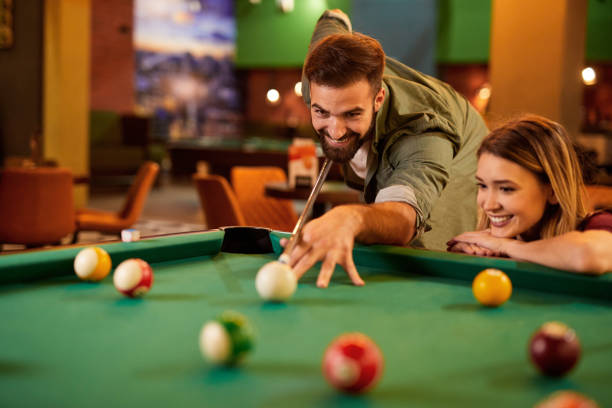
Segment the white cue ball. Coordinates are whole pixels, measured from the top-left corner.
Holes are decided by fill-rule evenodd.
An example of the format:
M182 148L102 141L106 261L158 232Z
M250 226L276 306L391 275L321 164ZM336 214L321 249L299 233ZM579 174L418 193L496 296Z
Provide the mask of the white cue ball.
M272 301L284 301L290 298L296 290L297 284L297 280L295 275L289 265L276 261L266 263L258 272L255 279L255 286L261 298Z

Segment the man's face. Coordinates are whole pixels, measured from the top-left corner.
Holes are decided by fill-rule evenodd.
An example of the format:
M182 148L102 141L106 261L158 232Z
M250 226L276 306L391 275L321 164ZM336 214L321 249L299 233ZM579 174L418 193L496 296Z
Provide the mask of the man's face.
M375 96L366 78L344 87L338 88L312 83L310 88L312 124L319 137L324 152L327 157L337 162L346 162L352 159L359 148L374 130L375 114L380 108L384 99L384 91L382 87Z

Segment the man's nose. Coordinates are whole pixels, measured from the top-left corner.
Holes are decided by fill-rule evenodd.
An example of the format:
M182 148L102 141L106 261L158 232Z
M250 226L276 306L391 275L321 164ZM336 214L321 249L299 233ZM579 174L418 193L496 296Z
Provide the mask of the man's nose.
M345 135L347 130L343 120L338 118L332 117L328 126L328 132L330 137L335 140L339 139Z

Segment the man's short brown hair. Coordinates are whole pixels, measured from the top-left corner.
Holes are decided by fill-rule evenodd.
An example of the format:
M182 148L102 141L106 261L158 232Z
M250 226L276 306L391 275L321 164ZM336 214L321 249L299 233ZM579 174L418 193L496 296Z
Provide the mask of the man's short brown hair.
M343 87L365 78L370 84L374 93L378 92L382 85L382 76L385 64L385 54L379 42L373 38L359 33L354 32L328 36L314 46L306 60L304 68L304 73L309 82L332 87Z

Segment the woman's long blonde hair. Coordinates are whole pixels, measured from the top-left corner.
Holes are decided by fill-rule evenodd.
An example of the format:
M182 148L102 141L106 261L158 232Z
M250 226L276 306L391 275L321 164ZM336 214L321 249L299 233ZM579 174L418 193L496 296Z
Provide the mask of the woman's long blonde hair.
M579 161L571 140L561 125L544 117L530 115L507 123L492 131L483 141L477 153L479 158L485 152L513 162L532 172L543 183L550 185L559 204L548 204L540 223L540 238L548 238L573 231L588 212L585 200L583 176ZM490 223L488 218L481 210L479 220L479 229L488 228Z

